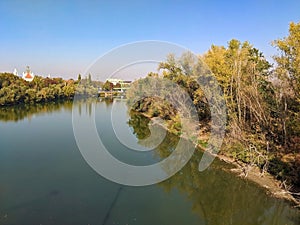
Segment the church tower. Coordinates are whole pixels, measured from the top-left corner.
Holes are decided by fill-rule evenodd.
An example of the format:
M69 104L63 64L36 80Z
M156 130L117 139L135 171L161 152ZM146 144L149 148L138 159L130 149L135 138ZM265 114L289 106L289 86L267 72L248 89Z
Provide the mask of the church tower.
M34 75L30 70L29 66L27 66L26 72L23 72L23 74L22 78L27 81L30 82L34 79Z

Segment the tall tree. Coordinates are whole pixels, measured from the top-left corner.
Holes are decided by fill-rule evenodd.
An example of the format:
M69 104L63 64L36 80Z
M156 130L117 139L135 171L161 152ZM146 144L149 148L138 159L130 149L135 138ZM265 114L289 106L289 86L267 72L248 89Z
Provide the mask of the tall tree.
M276 47L279 52L279 55L274 56L277 66L275 69L275 75L279 82L277 82L277 99L279 106L279 113L281 121L282 126L283 140L283 145L290 145L290 150L292 145L296 145L296 142L298 142L298 135L300 135L300 129L299 122L300 124L299 113L300 109L299 105L300 101L300 22L296 23L292 22L289 27L289 35L281 39L275 40L272 44Z
M91 84L92 82L92 78L90 72L88 75L88 83Z
M277 64L276 72L281 79L288 81L291 88L295 96L299 101L300 95L300 22L296 23L292 22L289 27L289 35L282 39L274 40L273 45L279 50L280 54L274 57Z
M234 121L238 124L249 122L251 123L259 121L262 119L266 120L265 115L265 108L263 105L263 90L266 90L268 72L270 65L259 50L253 47L247 42L242 43L239 41L234 39L230 41L229 40L227 48L222 46L212 46L210 50L205 54L203 58L222 87L227 103L229 120Z

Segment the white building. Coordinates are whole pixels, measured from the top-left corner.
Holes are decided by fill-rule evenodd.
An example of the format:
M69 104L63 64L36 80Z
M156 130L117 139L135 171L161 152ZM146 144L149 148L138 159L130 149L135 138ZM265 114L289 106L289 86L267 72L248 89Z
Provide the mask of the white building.
M106 81L112 83L114 85L118 84L116 83L120 83L124 80L112 78L111 79L107 79Z
M106 81L112 83L114 85L118 84L118 83L122 85L125 84L131 84L131 81L126 81L121 79L113 78L109 78L111 79L107 79Z
M17 69L16 68L13 70L13 74L16 76L19 76L18 73Z

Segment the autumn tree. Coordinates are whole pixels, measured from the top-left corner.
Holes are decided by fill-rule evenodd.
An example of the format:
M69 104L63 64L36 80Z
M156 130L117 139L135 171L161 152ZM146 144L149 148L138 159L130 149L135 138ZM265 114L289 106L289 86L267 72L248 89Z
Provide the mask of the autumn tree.
M300 101L300 23L295 23L291 22L289 28L289 36L274 41L273 44L277 49L279 54L274 56L274 61L275 59L277 65L275 69L275 77L277 80L276 86L277 90L277 99L279 107L278 112L281 120L283 139L282 141L285 146L293 147L290 149L296 149L300 140L299 136L300 134L300 125L299 113L300 109L299 105Z
M106 91L111 91L113 88L113 83L112 83L108 81L107 81L103 84L102 89Z

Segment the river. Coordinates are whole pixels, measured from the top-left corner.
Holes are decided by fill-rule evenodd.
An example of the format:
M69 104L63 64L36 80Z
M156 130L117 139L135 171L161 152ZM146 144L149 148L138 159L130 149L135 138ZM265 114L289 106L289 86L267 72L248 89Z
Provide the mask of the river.
M202 155L201 151L196 150L189 162L177 173L170 178L157 184L139 187L126 186L115 183L104 178L94 171L84 159L76 143L72 125L72 110L77 110L78 113L91 115L94 108L96 113L95 121L97 129L110 153L121 161L136 165L148 165L159 161L169 156L180 138L166 132L162 143L150 151L154 144L143 141L151 134L148 126L149 120L141 115L128 112L125 101L121 99L100 99L96 101L85 101L56 103L32 106L20 106L0 108L0 225L37 225L41 224L70 225L111 225L115 224L126 225L197 225L224 225L228 224L239 225L271 225L300 224L300 213L286 202L272 197L262 188L227 171L230 166L216 159L210 167L203 172L198 172L198 165ZM113 128L119 130L117 135L131 145L146 151L134 151L118 140ZM113 114L114 126L110 123ZM85 134L88 139L90 134Z

